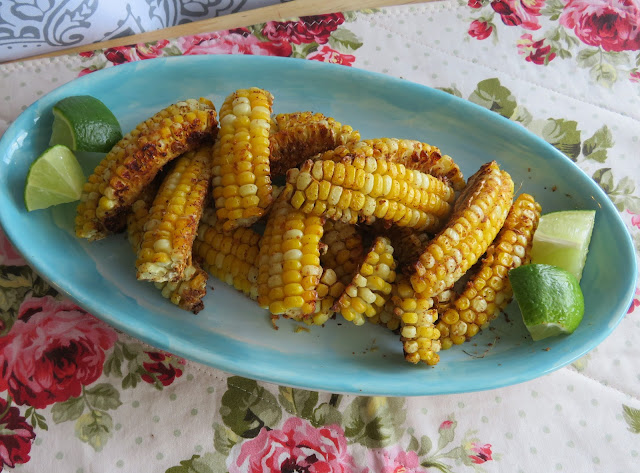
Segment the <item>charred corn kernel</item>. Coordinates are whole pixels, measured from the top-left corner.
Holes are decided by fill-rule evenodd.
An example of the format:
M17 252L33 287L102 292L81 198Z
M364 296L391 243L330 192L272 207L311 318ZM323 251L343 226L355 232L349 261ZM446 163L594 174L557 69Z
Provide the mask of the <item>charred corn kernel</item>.
M294 208L301 208L308 202L319 202L311 200L302 192L313 183L317 183L319 187L328 182L331 186L325 202L326 208L322 215L347 223L355 223L359 220L371 223L376 217L396 224L433 232L438 229L449 215L454 197L454 191L448 184L434 177L415 170L407 170L402 164L390 163L383 158L358 159L347 156L336 164L331 176L320 175L325 167L316 166L314 161L306 160L299 169L288 171L287 178L290 185L289 197ZM352 210L350 203L355 191L364 196L364 202L360 210ZM389 183L388 189L368 186L368 182L376 181ZM351 178L359 171L363 178L357 181ZM384 213L373 213L382 206L389 209ZM421 195L420 199L416 199L414 195Z
M317 289L323 272L320 263L320 242L323 235L323 218L305 214L291 207L283 193L278 199L269 213L264 234L261 239L258 263L258 301L261 306L269 309L274 316L281 315L299 320L308 319L316 310L316 303L318 299ZM274 298L273 287L284 289L281 297Z
M239 228L229 233L224 232L222 223L218 220L213 209L207 209L203 214L196 238L193 244L193 255L202 262L203 268L215 277L237 289L253 299L257 299L257 285L258 269L257 265L260 235L250 228Z
M264 215L273 198L269 162L270 153L268 143L271 124L271 113L273 97L269 92L256 88L237 90L226 98L220 110L220 131L218 139L213 147L212 184L214 201L217 209L217 216L223 223L225 232L241 226L247 227Z
M130 206L166 163L187 151L193 150L205 141L215 138L218 129L215 108L209 100L201 98L199 101L191 99L170 106L143 122L119 141L98 165L83 187L82 193L75 220L75 230L78 237L94 240L104 238L108 233L122 230L126 222L126 215Z
M437 318L437 311L432 309L433 299L423 297L414 291L407 276L399 273L395 282L392 286L391 300L393 314L398 320L405 359L410 362L415 363L422 361L428 364L436 364L439 359L437 352L441 346L432 342L438 340L440 333L434 326Z
M450 183L455 191L464 189L465 183L462 173L457 165L450 156L443 155L438 148L418 141L387 138L348 143L323 154L322 159L340 162L344 157L348 156L363 160L367 158L384 158L389 162L401 164L407 169L416 170L422 173L431 175Z
M275 176L284 175L288 169L296 167L303 161L312 157L319 153L335 148L340 145L356 143L360 138L358 131L354 131L351 127L340 123L319 113L315 114L311 112L299 112L295 113L276 115L273 120L269 140L271 174Z
M513 182L508 174L500 169L494 161L484 165L469 180L467 186L456 202L452 216L447 224L427 246L417 262L413 266L411 282L415 291L423 294L423 297L433 297L450 287L473 265L486 250L502 227L509 211L513 196Z
M343 293L334 305L334 311L342 313L343 308L349 308L349 316L344 318L351 321L357 325L362 325L367 317L371 317L380 312L391 291L391 285L395 280L395 263L392 256L394 250L388 238L384 237L376 237L368 253L364 256L364 261L377 262L372 267L373 273L369 276L362 274L362 264L356 271L350 282L346 287ZM383 259L387 263L380 263Z
M453 299L446 311L439 310L440 322L446 326L453 344L457 344L476 335L483 326L495 318L511 301L512 291L507 275L510 270L529 262L533 237L540 218L541 208L531 195L521 194L512 205L503 227L487 250L476 273L470 278L461 294Z
M195 151L188 152L176 160L175 164L164 179L155 197L144 226L144 231L137 256L136 266L138 279L158 282L183 280L183 272L191 264L193 241L195 237L210 183L210 146L204 146Z

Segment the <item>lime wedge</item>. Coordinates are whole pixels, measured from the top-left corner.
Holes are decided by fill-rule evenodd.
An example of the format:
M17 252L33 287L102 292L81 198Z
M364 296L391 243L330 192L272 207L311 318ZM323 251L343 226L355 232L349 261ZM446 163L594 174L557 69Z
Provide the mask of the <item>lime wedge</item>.
M519 306L526 326L534 341L538 341L551 336L573 333L582 320L584 313L584 298L578 281L573 274L556 266L541 264L530 264L521 266L509 272L509 277L515 298Z
M53 108L54 118L50 145L62 144L75 151L108 152L122 137L121 127L112 112L99 100L90 96L73 96L60 100Z
M587 255L595 219L595 210L577 210L575 211L562 211L545 214L541 218L537 229L534 235L531 256L531 263L549 264L557 266L570 272L580 281Z
M27 175L24 193L25 204L28 211L46 208L58 204L76 201L80 198L83 185L85 181L85 177L79 164L72 151L64 145L56 145L45 150L31 165Z

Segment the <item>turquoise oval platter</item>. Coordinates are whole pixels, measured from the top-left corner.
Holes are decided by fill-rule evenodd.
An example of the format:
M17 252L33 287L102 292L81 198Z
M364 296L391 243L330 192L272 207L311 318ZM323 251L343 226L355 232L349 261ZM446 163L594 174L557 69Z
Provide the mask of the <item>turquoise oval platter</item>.
M11 241L37 271L58 290L107 323L158 348L228 372L260 380L307 389L367 395L412 396L466 392L491 389L527 381L557 370L593 349L609 335L624 316L632 298L637 275L636 258L629 234L612 203L601 189L567 157L519 125L485 109L438 90L391 77L342 66L287 58L243 56L193 56L140 61L102 70L65 84L31 105L12 124L0 141L0 221ZM397 335L376 326L356 327L338 317L322 327L310 327L308 331L296 331L297 323L281 319L278 331L272 328L266 312L230 287L212 278L203 311L196 315L180 310L165 300L151 284L135 280L134 256L123 234L92 243L77 239L73 233L74 203L27 213L23 201L24 182L30 164L47 146L51 131L53 104L70 95L94 95L114 112L126 132L155 112L181 99L207 97L219 108L225 96L239 88L260 86L275 94L275 113L311 110L323 113L360 130L363 139L387 136L427 141L453 157L468 177L483 163L495 159L513 178L518 191L533 194L546 212L568 209L595 209L597 213L590 251L581 284L585 297L586 314L581 325L573 335L533 342L526 331L515 303L472 343L441 352L441 362L435 368L406 364ZM89 169L96 157L81 156Z

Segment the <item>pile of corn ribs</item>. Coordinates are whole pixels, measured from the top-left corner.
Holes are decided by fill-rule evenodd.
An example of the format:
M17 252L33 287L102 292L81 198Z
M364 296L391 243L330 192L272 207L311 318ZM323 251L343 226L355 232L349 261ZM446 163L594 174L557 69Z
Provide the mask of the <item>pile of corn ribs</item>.
M456 163L436 147L417 141L386 138L361 141L358 131L331 118L309 112L272 115L273 97L268 91L253 88L237 90L226 98L218 113L211 101L190 99L170 106L140 124L113 147L85 183L75 222L77 237L95 240L126 229L136 259L137 279L154 282L164 297L184 309L196 313L202 309L209 273L234 287L269 311L273 324L279 316L319 326L338 315L356 325L379 324L399 335L406 361L437 365L440 351L470 340L503 310L512 297L507 272L529 261L532 241L540 216L540 205L527 193L514 198L513 179L494 162L487 163L466 181Z

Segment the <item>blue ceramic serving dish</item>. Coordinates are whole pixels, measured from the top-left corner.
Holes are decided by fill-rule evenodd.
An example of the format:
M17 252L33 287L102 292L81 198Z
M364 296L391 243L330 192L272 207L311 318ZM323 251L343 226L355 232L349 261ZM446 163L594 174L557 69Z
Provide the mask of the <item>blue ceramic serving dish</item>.
M457 97L406 81L351 68L295 59L245 56L192 56L149 60L109 68L75 80L46 95L23 112L0 140L0 221L10 239L33 267L60 291L102 320L152 345L221 370L261 380L308 389L357 394L404 396L455 393L490 389L526 381L554 371L588 352L610 334L625 314L631 300L637 274L634 251L626 228L605 193L566 156L517 124ZM273 330L265 311L225 284L212 279L214 289L205 297L205 308L198 316L180 310L161 297L151 284L135 280L134 256L124 235L116 235L94 243L78 240L73 233L74 203L27 214L23 201L23 188L29 165L47 146L51 131L53 104L67 96L88 94L102 100L120 120L124 131L173 102L186 98L209 97L219 108L225 96L236 89L253 86L265 88L275 95L274 112L320 111L360 130L363 139L387 136L422 140L437 146L455 158L467 177L482 164L494 159L512 176L518 190L536 196L545 212L567 209L594 209L598 212L589 255L581 283L585 295L586 315L574 335L535 342L528 336L515 303L487 330L470 343L441 353L441 363L434 368L405 363L397 336L376 326L356 327L339 319L306 331L295 332L296 323L281 319L279 331Z

